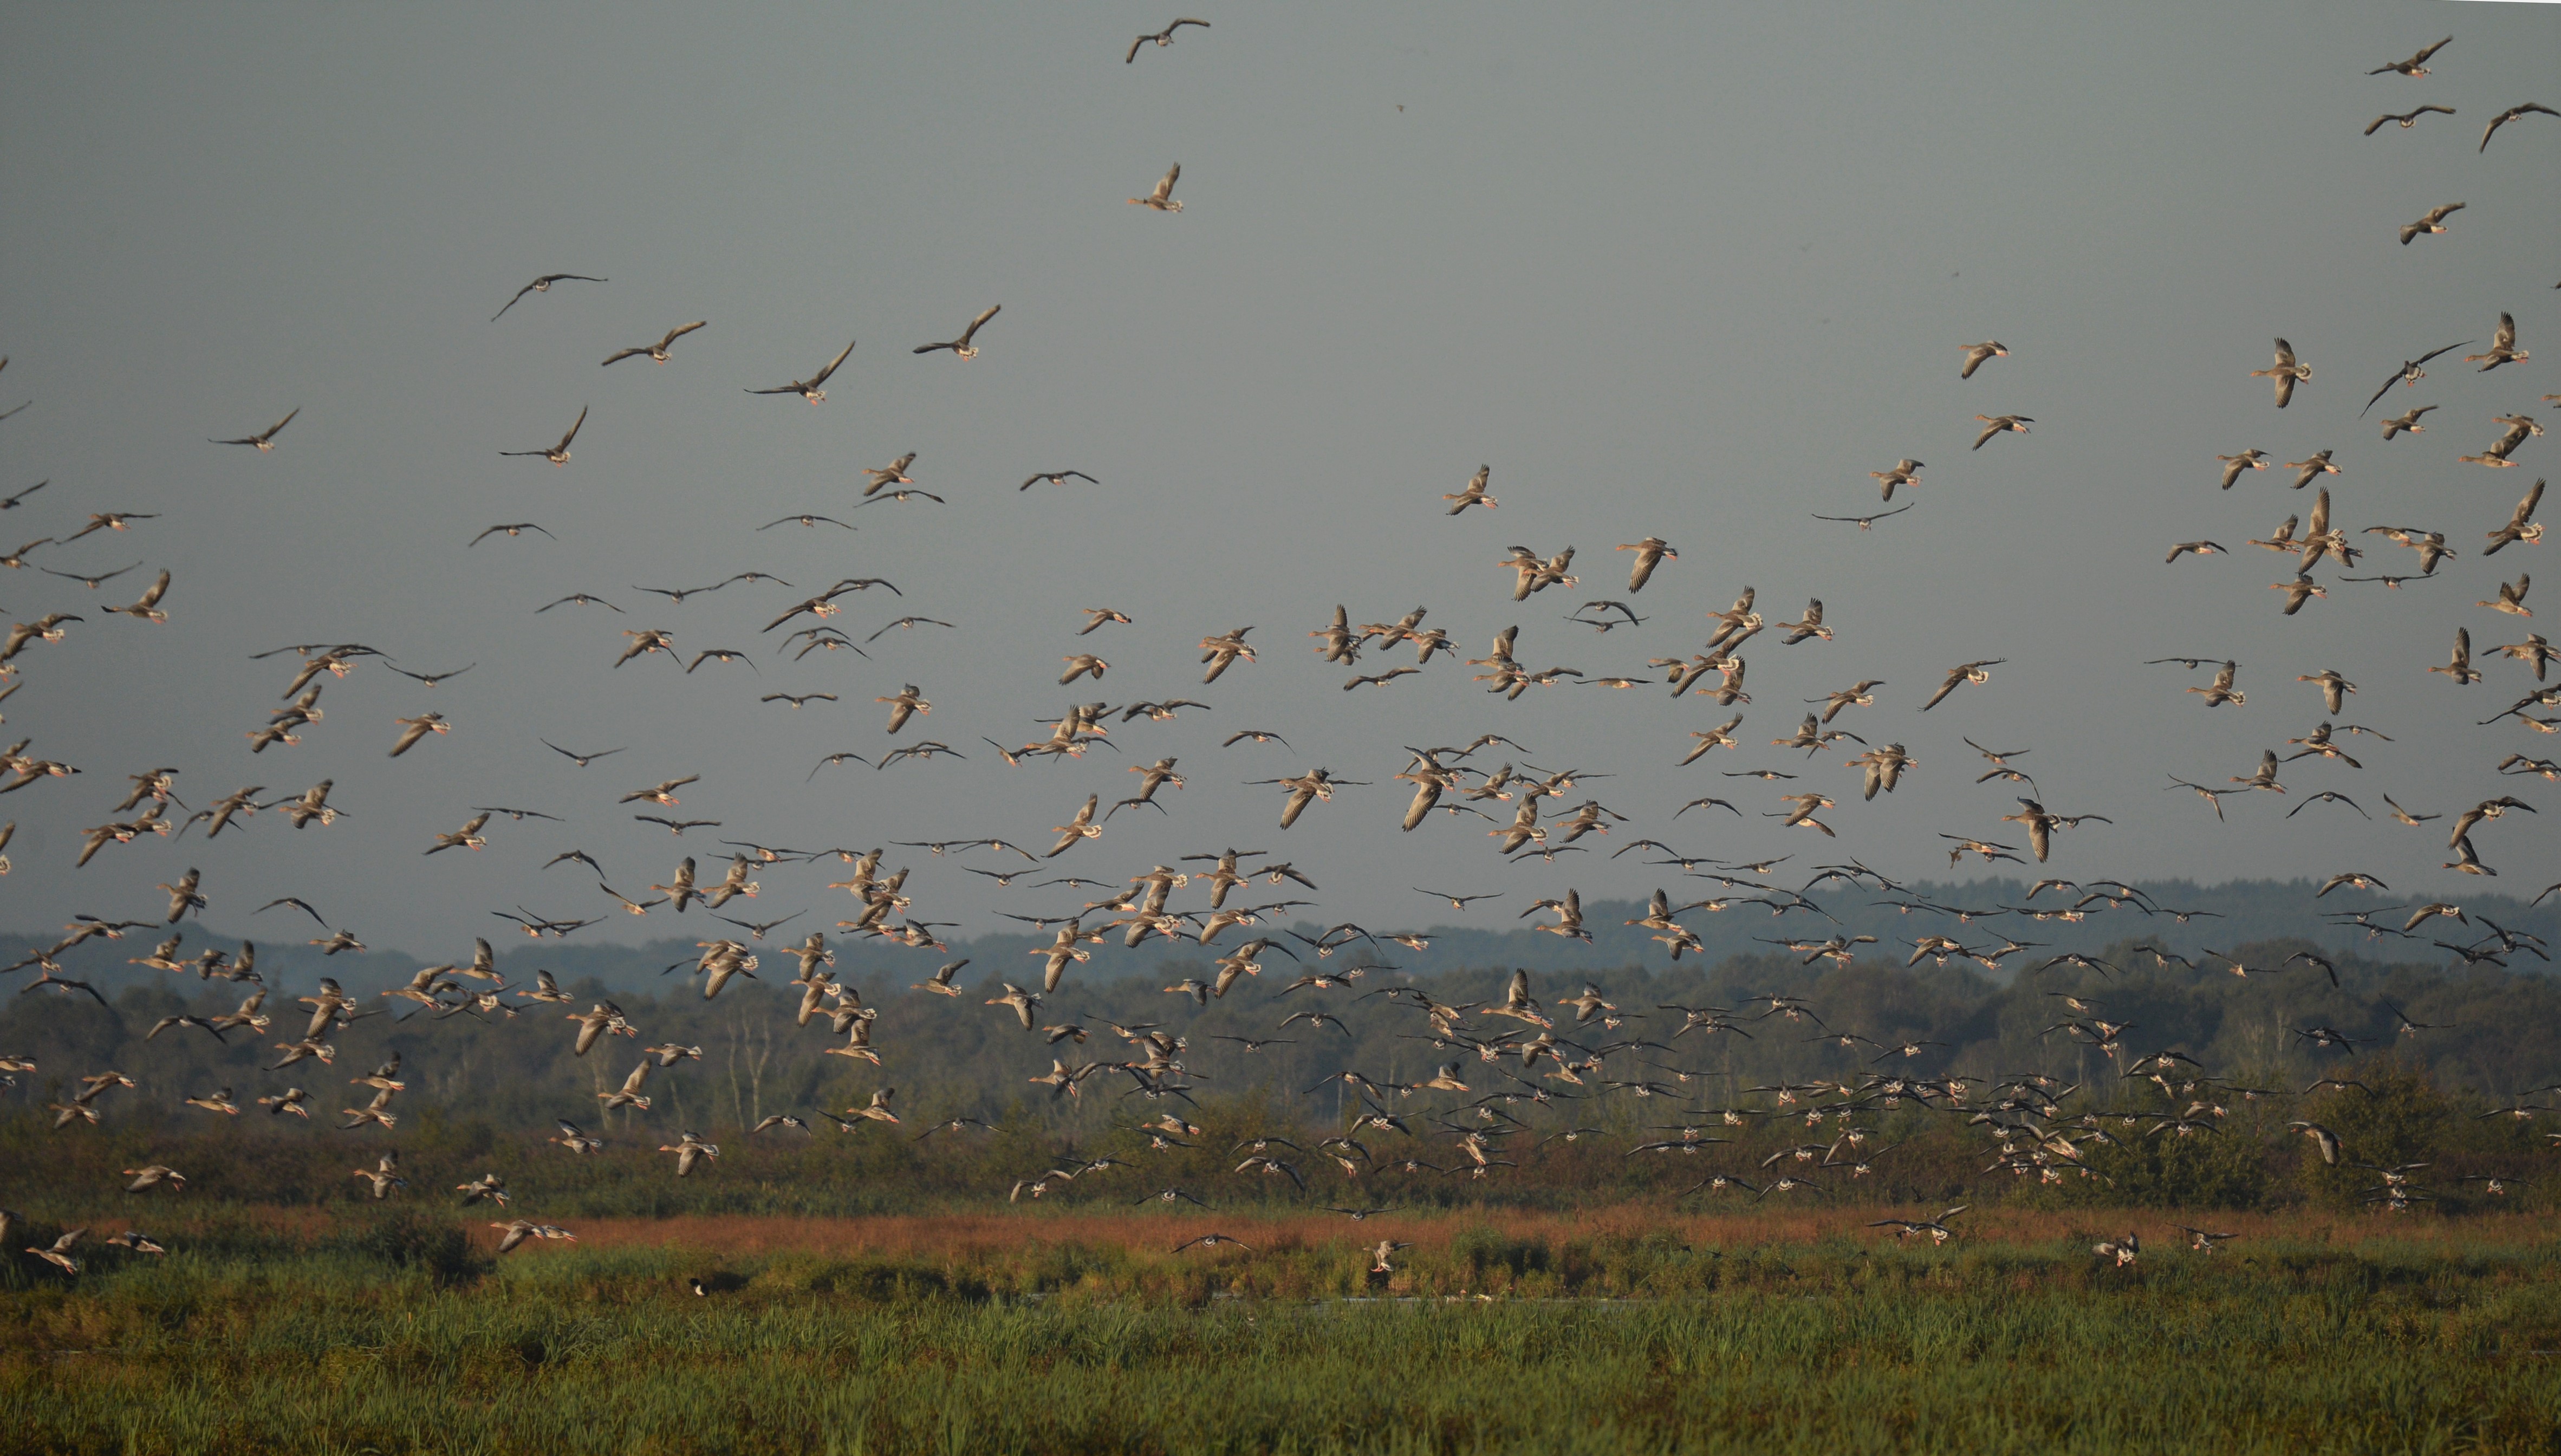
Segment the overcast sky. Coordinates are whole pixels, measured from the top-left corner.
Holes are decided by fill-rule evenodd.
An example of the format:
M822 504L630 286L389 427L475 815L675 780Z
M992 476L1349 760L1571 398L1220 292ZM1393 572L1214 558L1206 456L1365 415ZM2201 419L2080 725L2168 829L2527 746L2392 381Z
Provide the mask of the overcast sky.
M2476 725L2534 686L2491 648L2540 625L2474 606L2546 553L2477 550L2561 446L2533 439L2504 471L2457 463L2561 385L2561 119L2528 115L2476 152L2487 118L2523 100L2561 104L2561 13L2408 3L2298 6L1238 7L1123 65L1128 37L1169 17L1128 7L5 6L0 20L0 495L52 481L0 519L1 550L114 510L157 514L0 571L5 621L86 608L62 644L28 647L2 734L85 771L0 798L18 828L0 923L148 912L154 884L201 865L220 925L290 892L379 945L449 956L511 905L569 918L611 909L561 850L588 849L628 893L731 838L813 849L995 834L1043 850L1089 793L1129 793L1128 765L1174 754L1188 782L1054 863L1098 882L1230 845L1289 859L1324 887L1315 916L1385 926L1451 920L1407 887L1508 894L1466 918L1491 925L1542 894L1639 895L1669 873L1608 852L1645 834L1690 853L1946 876L1942 832L2023 842L1969 747L2022 748L2051 809L2110 817L2067 834L2046 871L2078 879L2378 874L2411 898L2464 890L2442 832L2390 823L2381 798L2444 814L2506 790L2542 807L2475 834L2503 890L2531 892L2561 872L2561 794L2492 769L2510 751L2561 758L2561 737ZM1412 662L1410 648L1324 664L1307 636L1342 602L1357 624L1426 606L1472 658L1513 623L1525 665L1655 678L1748 583L1773 623L1822 597L1836 642L1752 642L1742 749L1672 766L1729 709L1664 690L1560 686L1489 699L1456 663L1346 695L1345 678ZM1594 773L1577 791L1632 818L1592 854L1506 866L1473 818L1401 834L1403 749L1495 730L1528 747L1487 756ZM2338 524L2437 527L2461 553L2426 583L2339 585L2290 619L2278 611L2291 562L2244 546L2312 504L2274 469L2220 493L2216 455L2254 447L2282 462L2332 449ZM252 783L277 798L329 776L347 820L117 847L74 872L81 830L111 820L127 774L168 764L191 805ZM248 751L295 665L266 648L352 640L423 672L474 666L432 690L363 663L294 746ZM2346 672L2361 771L2308 759L2216 818L2168 774L2219 786L2326 716L2298 673ZM1901 791L1862 804L1848 753L1779 750L1811 697L1868 677L1889 685L1836 724L1919 759ZM979 931L1091 897L991 883L898 850L921 917ZM1005 765L983 739L1030 742L1067 703L1180 697L1214 709L1120 727L1084 760ZM764 623L840 576L888 577L834 619L858 640L904 612L949 620L793 663ZM2360 421L2358 407L2405 356L2488 333L2506 309L2534 361L2478 376L2451 354ZM840 908L835 861L764 871L758 917ZM1512 545L1577 553L1581 585L1510 601ZM1322 766L1357 781L1283 833L1271 777ZM2206 710L2162 655L2237 659L2247 706ZM630 821L621 792L687 773L685 839ZM543 809L568 823L497 821L481 854L419 853L486 804ZM1879 509L1872 472L1910 455L1929 466L1872 532L1810 519ZM1202 688L1196 641L1249 623L1263 657ZM612 662L640 627L757 663ZM863 469L913 451L920 499L856 510ZM1760 816L1804 787L1833 793L1835 841ZM2279 334L2316 371L2284 412L2260 379ZM823 405L745 394L812 372L857 339ZM1680 550L1635 596L1617 546L1652 534ZM810 767L928 736L967 760ZM1603 636L1561 618L1587 599L1626 599L1647 621ZM176 575L163 626L108 615L165 566ZM975 360L910 354L999 302ZM432 709L455 729L393 761L394 719ZM2433 674L2462 626L2489 680L2468 689ZM935 708L894 739L876 699L908 682ZM2008 659L1924 718L1917 708L1955 663ZM666 364L597 361L702 318ZM2425 80L2364 74L2453 32ZM699 587L751 568L782 576L673 603L636 587ZM496 453L545 447L592 407L566 468ZM1178 217L1126 206L1179 160ZM2362 574L2415 569L2413 553L2364 536ZM300 408L272 453L215 446ZM2450 233L2399 245L2398 225L2457 201ZM1443 514L1479 463L1501 508ZM564 270L611 280L568 283L489 316L531 277ZM2432 403L2426 433L2384 443L2377 418ZM1107 657L1106 681L1057 687L1063 655ZM2360 136L2374 116L2427 102L2460 111ZM2011 352L1960 382L1960 346L1991 338ZM527 520L555 534L465 545L487 525ZM2034 417L1973 452L1977 413ZM538 740L622 752L580 771ZM2234 554L2162 565L2170 544L2201 538ZM36 568L99 571L142 565L93 591ZM754 528L807 510L861 529ZM663 912L583 935L670 934ZM1035 469L1101 478L1017 492ZM1080 638L1085 606L1134 618ZM1750 817L1669 809L1711 793ZM622 607L534 608L576 590ZM762 694L838 693L795 713Z

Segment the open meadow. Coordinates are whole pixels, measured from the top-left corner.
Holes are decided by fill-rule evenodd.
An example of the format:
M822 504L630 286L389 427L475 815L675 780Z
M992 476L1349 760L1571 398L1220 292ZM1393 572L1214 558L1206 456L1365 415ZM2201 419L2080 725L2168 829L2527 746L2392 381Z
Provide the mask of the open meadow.
M167 1210L160 1257L101 1249L78 1279L18 1276L0 1300L0 1396L16 1414L8 1449L74 1452L676 1452L1822 1451L1948 1448L1992 1451L2549 1451L2561 1423L2561 1261L2541 1215L2197 1214L2231 1238L2210 1256L2182 1247L2178 1213L1987 1211L1944 1248L1866 1227L1870 1210L1682 1213L1622 1204L1570 1214L1483 1208L1390 1214L1017 1211L865 1218L739 1215L591 1219L576 1238L494 1254L496 1234L469 1213ZM2141 1237L2134 1265L2092 1258L2091 1240ZM1247 1245L1169 1250L1213 1228ZM1389 1275L1372 1273L1377 1240L1399 1243Z

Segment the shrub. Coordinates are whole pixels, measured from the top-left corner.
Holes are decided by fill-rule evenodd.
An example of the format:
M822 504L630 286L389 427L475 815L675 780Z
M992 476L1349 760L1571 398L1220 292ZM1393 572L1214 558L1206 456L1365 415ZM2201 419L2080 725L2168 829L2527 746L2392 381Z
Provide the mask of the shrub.
M386 1216L351 1240L357 1252L397 1267L423 1271L440 1287L466 1284L482 1276L490 1265L474 1251L467 1233L457 1224L426 1217L407 1210Z

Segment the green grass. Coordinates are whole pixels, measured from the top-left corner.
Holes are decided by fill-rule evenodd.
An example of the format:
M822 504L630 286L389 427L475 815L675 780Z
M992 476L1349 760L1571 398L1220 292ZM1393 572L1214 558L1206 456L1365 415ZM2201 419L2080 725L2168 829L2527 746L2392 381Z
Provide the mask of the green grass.
M1399 1257L1409 1299L1343 1300L1370 1291L1353 1234L1253 1255L1173 1256L1061 1244L987 1254L994 1275L949 1252L740 1258L654 1244L527 1250L494 1265L468 1254L450 1268L375 1225L265 1248L230 1241L152 1261L104 1250L77 1284L53 1278L0 1295L0 1449L78 1452L728 1452L1767 1451L2539 1451L2560 1442L2561 1262L2548 1246L2265 1243L2209 1259L2161 1250L2127 1272L2096 1268L2078 1243L1905 1249L1844 1242L1715 1250L1603 1239L1569 1249L1466 1231ZM1540 1299L1573 1260L1606 1267L1583 1286L1655 1290L1641 1299ZM722 1292L695 1298L684 1279L709 1273Z

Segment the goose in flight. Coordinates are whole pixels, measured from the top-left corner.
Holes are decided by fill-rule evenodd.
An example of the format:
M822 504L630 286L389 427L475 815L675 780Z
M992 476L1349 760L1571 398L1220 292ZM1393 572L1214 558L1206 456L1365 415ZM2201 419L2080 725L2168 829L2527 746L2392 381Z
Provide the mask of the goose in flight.
M2452 677L2459 686L2470 686L2482 680L2483 674L2471 666L2471 652L2468 628L2459 627L2456 642L2447 665L2430 667L2426 670L2433 674L2443 673Z
M646 801L669 807L677 806L681 802L674 796L674 790L699 780L700 775L688 775L664 781L655 786L633 791L620 797L616 803Z
M2489 351L2483 354L2465 357L2465 362L2482 362L2481 372L2487 372L2508 363L2524 362L2530 359L2530 353L2515 350L2516 328L2512 316L2502 311Z
M2423 415L2439 407L2435 405L2418 405L2400 415L2381 421L2384 440L2391 440L2402 432L2418 433L2424 432Z
M1206 29L1211 28L1208 21L1189 18L1177 18L1161 32L1140 35L1133 40L1124 61L1124 65L1135 63L1134 59L1141 49L1151 42L1160 48L1172 46L1178 29L1187 25Z
M2311 378L2311 368L2301 363L2287 340L2279 336L2275 341L2275 363L2270 369L2251 372L2251 377L2269 378L2273 383L2277 405L2282 409L2290 404L2297 382Z
M539 277L519 290L499 312L492 316L491 323L495 321L529 293L547 293L556 282L568 280L597 281L601 282L610 281L604 278L565 273L557 273Z
M479 541L493 535L502 534L511 539L518 537L527 530L538 532L549 539L557 540L556 536L536 523L524 522L493 525L474 537L466 546L476 546Z
M1045 858L1055 858L1080 841L1099 838L1102 831L1093 821L1099 806L1099 793L1091 796L1068 825L1054 827L1061 838Z
M141 1168L121 1170L123 1175L134 1180L125 1190L128 1194L138 1194L156 1187L166 1187L174 1191L182 1191L187 1181L185 1176L166 1166L153 1164Z
M2005 658L1968 662L1951 670L1940 688L1922 708L1923 712L1930 711L1962 685L1968 684L1980 685L1988 681L1988 667L2005 663Z
M917 714L931 714L932 706L917 685L907 683L899 694L886 697L876 697L875 702L892 704L892 710L887 731L893 735L900 731Z
M691 1129L682 1133L679 1143L674 1145L660 1145L658 1151L675 1153L677 1157L677 1177L687 1177L705 1158L716 1159L720 1156L719 1146L702 1141Z
M407 718L395 720L403 726L403 731L389 755L393 757L402 756L429 733L441 735L449 732L451 727L439 713L430 712L418 718Z
M2490 121L2485 129L2476 154L2484 152L2491 137L2505 123L2529 114L2539 114L2561 116L2561 112L2539 104L2530 102L2508 108Z
M2326 589L2306 574L2299 573L2289 581L2270 583L2270 588L2286 592L2286 604L2282 613L2291 616L2298 613L2306 600L2313 598L2326 598Z
M1963 361L1961 369L1961 379L1969 379L1982 363L1994 358L2006 358L2009 352L1998 341L1988 341L1963 347Z
M2360 413L2361 418L2397 383L2413 387L2426 376L2425 363L2458 348L2468 347L2473 341L2463 341L2455 345L2441 347L2410 360L2406 360L2373 396ZM2387 428L2386 439L2392 436Z
M1870 476L1880 481L1882 488L1882 500L1890 502L1898 485L1918 485L1917 472L1924 468L1923 462L1908 458L1899 461L1887 471L1869 471Z
M850 354L856 343L850 340L844 351L812 377L769 389L746 391L752 394L767 395L797 394L812 404L824 403L826 395L823 385Z
M1666 560L1677 560L1680 553L1658 537L1649 536L1638 543L1621 545L1616 550L1638 553L1632 562L1628 587L1631 594L1642 589L1659 564Z
M2475 605L2511 614L2529 617L2534 613L2522 603L2531 586L2530 573L2522 573L2514 583L2496 582L2496 600L2477 601Z
M1242 640L1254 627L1237 628L1222 636L1204 637L1199 645L1203 655L1199 661L1209 669L1202 680L1204 684L1215 682L1236 660L1256 661L1256 650ZM1238 736L1254 736L1253 729ZM1232 745L1238 738L1232 737L1226 741ZM1277 741L1279 734L1269 734Z
M1812 518L1818 520L1857 524L1860 530L1865 531L1870 530L1875 521L1906 512L1912 508L1908 505L1868 516L1848 517L1837 517L1812 513Z
M2547 665L2561 655L2539 634L2529 633L2523 643L2502 645L2492 649L2498 654L2527 663L2533 668L2538 682L2544 681Z
M156 514L120 511L91 514L87 524L69 538L63 538L61 544L68 545L100 530L124 531L129 529L132 521L158 519ZM20 549L21 553L33 549L32 545Z
M2026 425L2033 422L2033 417L2010 414L1995 416L1976 414L1975 419L1984 422L1986 427L1981 431L1971 448L1977 450L1999 433L2008 432L2027 433Z
M1062 485L1071 478L1099 484L1098 480L1082 471L1070 470L1037 472L1027 478L1018 488L1018 493L1028 490L1032 485L1044 482L1055 485Z
M1181 170L1180 164L1176 161L1147 198L1130 198L1127 202L1160 212L1177 213L1182 211L1183 203L1171 199L1171 193L1179 177Z
M1461 493L1444 493L1442 500L1455 502L1446 514L1455 517L1471 506L1482 506L1488 509L1499 508L1499 502L1487 493L1490 465L1481 465Z
M24 1251L60 1269L68 1276L77 1276L81 1271L80 1263L69 1252L87 1230L85 1225L64 1232L49 1246L28 1246Z
M2208 709L2228 702L2236 706L2246 705L2246 695L2234 687L2237 673L2237 662L2227 661L2220 666L2211 685L2207 687L2188 687L2184 692L2204 695Z
M1330 801L1333 789L1338 785L1355 784L1356 781L1334 780L1325 767L1321 766L1304 775L1253 782L1257 784L1279 784L1289 791L1279 826L1284 830L1293 825L1310 803L1319 800Z
M583 407L581 414L571 428L556 445L547 449L528 451L501 451L502 456L521 457L540 456L556 466L564 466L571 457L569 447L580 431L589 412L588 407Z
M917 451L908 451L887 467L863 467L862 472L871 479L862 494L867 498L892 485L915 485L914 480L905 473L918 457Z
M62 571L47 567L39 567L40 571L67 579L77 580L93 590L100 586L106 580L112 579L140 566L143 563L137 562L126 566L92 574L84 574L72 571Z
M2370 136L2387 122L2397 122L2402 129L2413 128L2421 115L2432 112L2452 115L2457 114L2455 108L2432 104L2426 104L2404 113L2386 113L2374 119L2364 130L2363 135Z
M503 1230L496 1252L503 1255L531 1239L560 1240L575 1240L575 1235L566 1229L555 1225L543 1224L524 1219L515 1219L504 1223L492 1222L489 1226Z
M261 452L269 452L273 447L273 438L299 413L298 406L262 432L242 438L209 441L229 445L250 445Z
M2454 37L2450 36L2420 50L2413 56L2405 60L2388 63L2367 73L2372 76L2394 73L2413 78L2423 77L2430 74L2424 65L2433 55L2451 42Z
M961 335L955 340L919 346L912 352L921 355L948 349L960 360L973 359L978 352L972 341L976 332L1001 310L1002 304L991 306L972 319Z
M111 614L120 614L155 623L166 623L167 613L159 609L157 604L165 594L172 581L171 572L164 568L158 574L156 581L144 591L137 601L127 606L105 608Z
M2399 242L2406 246L2419 235L2441 235L2451 231L2444 221L2454 213L2465 209L2467 205L2461 202L2437 206L2418 220L2401 226L2399 230Z
M2484 551L2483 556L2496 554L2510 543L2538 544L2543 536L2543 524L2531 520L2545 487L2546 481L2539 478L2512 511L2510 519L2501 527L2487 534L2490 543Z
M656 344L621 349L601 362L606 366L631 357L645 357L661 365L669 360L668 350L676 340L692 332L707 326L707 320L672 328Z
M595 751L583 754L564 748L545 739L537 738L545 745L571 759L578 767L585 768L597 759L626 750L627 746Z
M2457 554L2446 547L2443 531L2423 531L2416 528L2369 527L2362 533L2382 535L2398 544L2407 546L2420 553L2423 575L2432 574L2439 563ZM2293 551L2299 544L2290 542L2282 549Z
M2298 490L2305 488L2321 474L2341 474L2343 469L2331 461L2332 449L2324 449L2302 461L2286 462L2284 467L2298 472L2297 478L2290 488ZM2317 526L2313 534L2319 535Z
M2252 448L2238 454L2216 456L2225 466L2220 487L2228 491L2233 487L2242 471L2268 469L2272 460L2263 450ZM2287 387L2281 386L2281 394Z

